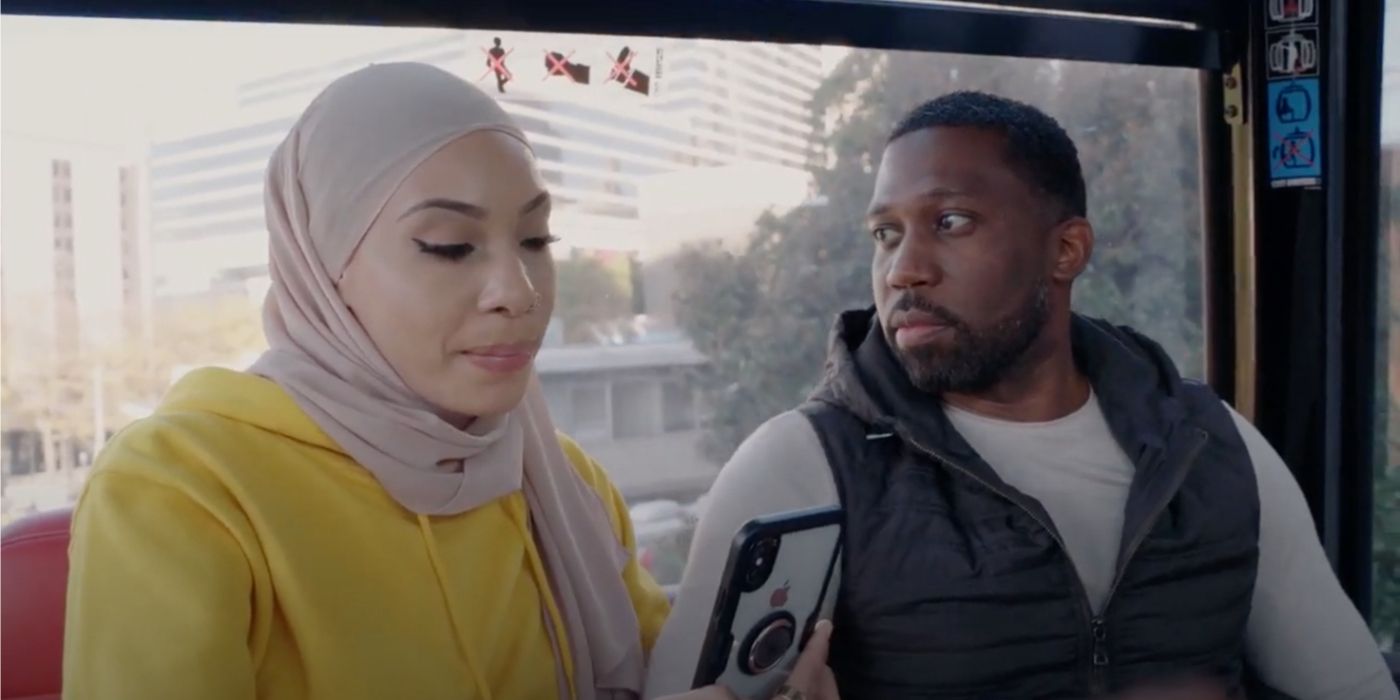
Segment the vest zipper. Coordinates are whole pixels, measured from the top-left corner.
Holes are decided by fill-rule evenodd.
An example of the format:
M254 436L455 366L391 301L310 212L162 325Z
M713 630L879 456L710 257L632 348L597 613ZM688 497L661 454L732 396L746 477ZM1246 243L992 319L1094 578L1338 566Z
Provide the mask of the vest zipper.
M1159 498L1118 562L1113 581L1098 615L1093 613L1086 589L1062 539L1053 526L1016 500L1013 495L998 488L973 472L935 450L923 445L900 429L899 434L908 444L965 475L1020 508L1047 532L1060 548L1078 593L1081 617L1086 621L1091 641L1091 651L1089 673L1091 695L1099 695L1108 691L1107 671L1112 661L1108 653L1108 632L1106 618L1109 608L1132 558L1180 487L1194 462L1207 442L1208 433L1197 427L1195 441L1175 469L1170 486Z
M1097 622L1098 628L1103 629L1102 620L1094 616L1086 589L1074 563L1069 557L1068 550L1062 538L1052 524L1043 519L1037 514L1017 501L1014 497L960 464L946 457L938 451L925 446L915 440L901 429L896 427L900 435L908 444L956 470L1019 508L1035 521L1053 540L1059 547L1064 561L1078 594L1079 610L1081 618L1092 633ZM1106 690L1103 675L1097 666L1091 666L1087 669L1091 680L1091 695L1101 694ZM1100 644L1095 642L1091 662L1097 660Z
M1105 619L1100 615L1092 618L1090 625L1092 644L1090 682L1091 692L1096 696L1107 692L1108 686L1107 671L1110 663L1107 641L1107 628Z
M1204 429L1196 428L1195 442L1175 468L1169 488L1158 499L1148 517L1134 537L1118 564L1114 579L1105 600L1105 611L1111 602L1126 571L1127 565L1152 529L1155 523L1180 488L1199 454L1204 447L1209 437Z
M1097 692L1106 692L1106 672L1111 660L1107 653L1107 642L1108 634L1105 619L1131 560L1181 486L1208 439L1208 435L1203 429L1195 428L1194 442L1179 463L1173 465L1172 479L1169 486L1157 500L1125 550L1117 565L1112 583L1105 598L1100 614L1094 618L1092 630L1094 641L1093 661L1095 686L1099 686Z

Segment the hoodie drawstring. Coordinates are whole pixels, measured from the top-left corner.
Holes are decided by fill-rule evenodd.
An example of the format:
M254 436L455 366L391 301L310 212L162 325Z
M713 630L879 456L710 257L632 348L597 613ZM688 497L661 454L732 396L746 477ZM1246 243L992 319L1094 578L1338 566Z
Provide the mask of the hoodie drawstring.
M524 515L517 515L514 509L508 509L526 550L530 571L545 607L553 633L552 637L557 640L556 653L561 657L558 662L562 665L569 696L572 700L577 700L578 693L574 683L574 671L572 654L568 652L570 642L562 615L555 600L537 548Z
M492 700L491 690L484 680L466 640L458 626L459 619L454 601L455 596L451 592L444 567L430 526L428 516L420 514L417 518L420 530L424 539L429 558L444 598L454 638L465 661L478 696L484 700Z

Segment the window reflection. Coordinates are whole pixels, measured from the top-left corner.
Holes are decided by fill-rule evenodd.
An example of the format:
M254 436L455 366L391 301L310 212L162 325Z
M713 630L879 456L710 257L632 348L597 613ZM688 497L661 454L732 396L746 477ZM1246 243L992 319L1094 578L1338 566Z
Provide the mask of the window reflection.
M1373 510L1373 628L1383 648L1394 649L1400 640L1400 330L1400 236L1400 5L1388 3L1386 12L1383 51L1380 215L1381 233L1378 264L1377 333L1378 350L1376 394L1378 442L1375 449L1376 456Z
M298 112L330 80L370 62L430 62L492 90L528 133L554 197L560 283L556 315L537 367L556 423L605 466L637 512L639 540L663 584L678 579L696 503L738 442L767 418L801 400L820 374L829 324L836 310L869 304L869 242L861 226L884 136L904 111L938 94L961 89L985 89L1035 104L1060 120L1081 148L1099 240L1094 262L1074 301L1081 310L1137 327L1165 344L1186 375L1202 376L1197 78L1194 71L1036 60L707 41L486 32L7 18L3 28L6 72L3 215L4 519L63 505L77 493L96 449L116 430L147 413L170 382L194 366L244 367L262 348L257 306L267 287L266 241L261 208L262 166ZM646 91L607 80L609 67L624 45L648 81ZM510 50L512 80L499 88L481 58L497 35ZM571 55L573 74L549 75L546 56Z

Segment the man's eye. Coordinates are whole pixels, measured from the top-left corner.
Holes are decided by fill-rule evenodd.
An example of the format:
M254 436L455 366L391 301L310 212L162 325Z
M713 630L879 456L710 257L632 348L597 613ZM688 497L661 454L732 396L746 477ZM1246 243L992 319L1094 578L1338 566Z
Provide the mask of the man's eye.
M944 214L938 218L938 231L952 231L964 227L972 222L971 217L960 214Z
M871 233L872 238L878 243L885 244L895 237L896 233L892 228L882 226L874 228Z
M475 248L470 244L436 244L414 239L421 252L448 260L453 261L461 260L472 252Z

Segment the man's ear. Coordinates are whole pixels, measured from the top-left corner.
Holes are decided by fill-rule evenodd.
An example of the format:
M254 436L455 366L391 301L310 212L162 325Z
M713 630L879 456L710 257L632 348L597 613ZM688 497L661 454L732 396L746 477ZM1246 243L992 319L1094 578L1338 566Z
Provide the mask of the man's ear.
M1054 263L1051 273L1051 279L1061 283L1071 283L1087 268L1092 256L1095 240L1095 235L1092 225L1083 217L1074 217L1057 225L1052 233Z

